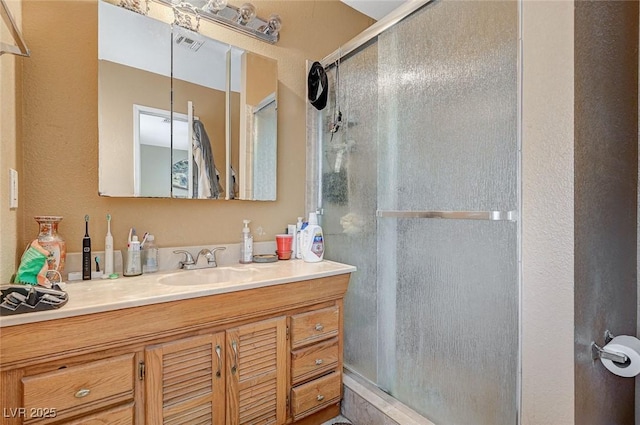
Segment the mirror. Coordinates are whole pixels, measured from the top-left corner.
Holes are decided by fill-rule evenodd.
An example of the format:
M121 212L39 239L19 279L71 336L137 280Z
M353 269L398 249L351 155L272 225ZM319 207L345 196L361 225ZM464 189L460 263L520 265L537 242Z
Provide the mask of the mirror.
M171 197L170 167L171 163L171 124L170 120L171 102L171 29L167 24L104 2L99 2L98 57L99 190L100 195L125 197L138 196Z
M210 199L276 200L277 110L277 63L273 60L209 38L201 34L99 1L99 191L101 196L132 197L164 197Z
M260 55L231 47L231 81L239 77L239 98L236 102L232 97L231 108L234 116L238 116L238 126L235 126L232 118L232 128L239 136L231 138L231 162L233 170L238 170L238 199L261 200L276 200L276 192L277 99L277 67L275 61Z

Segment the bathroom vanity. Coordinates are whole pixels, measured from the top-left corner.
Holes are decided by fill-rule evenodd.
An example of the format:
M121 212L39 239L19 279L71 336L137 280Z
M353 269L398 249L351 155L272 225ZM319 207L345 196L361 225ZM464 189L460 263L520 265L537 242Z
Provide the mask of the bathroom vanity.
M289 424L319 424L339 414L342 391L343 299L353 267L327 261L311 264L300 261L283 261L276 263L156 274L110 281L93 281L67 285L69 302L59 310L0 317L0 376L2 424Z

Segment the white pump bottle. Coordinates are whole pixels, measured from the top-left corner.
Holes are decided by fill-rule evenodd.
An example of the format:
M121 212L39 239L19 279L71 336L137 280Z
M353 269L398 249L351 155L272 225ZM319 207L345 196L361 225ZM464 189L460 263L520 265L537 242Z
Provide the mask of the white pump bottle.
M251 221L246 219L243 220L244 226L242 230L242 239L241 244L240 261L238 262L245 264L253 262L253 237L250 232L248 225Z
M317 213L313 212L309 214L308 226L301 230L301 243L302 259L306 262L319 262L323 260L324 252L324 240L322 228L318 224Z

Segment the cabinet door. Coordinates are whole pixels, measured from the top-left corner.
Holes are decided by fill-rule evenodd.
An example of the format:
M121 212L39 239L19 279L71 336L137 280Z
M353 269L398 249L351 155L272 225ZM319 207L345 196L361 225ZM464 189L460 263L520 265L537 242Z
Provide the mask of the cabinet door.
M150 347L145 350L145 358L147 369L145 380L146 422L150 424L185 425L207 424L224 425L225 406L224 333L216 333L179 340Z
M284 316L227 330L227 425L278 425L286 422L286 394L287 368L286 319Z

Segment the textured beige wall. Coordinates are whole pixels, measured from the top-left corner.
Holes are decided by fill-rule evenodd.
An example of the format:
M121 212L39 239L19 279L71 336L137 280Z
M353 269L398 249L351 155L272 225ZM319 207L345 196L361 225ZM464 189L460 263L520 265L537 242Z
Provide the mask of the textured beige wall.
M115 249L122 249L126 244L128 228L133 226L140 232L154 232L160 246L172 246L235 242L239 241L243 218L251 219L255 240L270 240L304 212L305 164L305 59L320 59L373 23L370 19L334 0L282 1L254 1L260 17L279 12L283 21L281 40L273 46L208 22L201 22L201 33L278 60L279 83L278 162L278 201L272 202L110 198L98 197L97 45L97 0L47 1L26 0L23 6L24 35L33 52L32 57L24 62L24 108L21 122L23 126L24 177L22 181L24 192L21 211L25 224L18 236L18 246L37 236L37 226L32 217L43 213L65 216L59 230L67 241L69 251L80 251L83 232L83 216L91 215L90 230L95 251L102 249L106 225L105 215L111 212Z
M521 332L522 348L522 425L574 425L574 215L574 129L573 125L574 109L574 2L564 1L524 1L522 27L523 53L522 194L522 328Z
M16 264L22 251L22 244L18 242L18 235L26 200L21 196L18 209L9 209L9 168L15 169L19 172L19 184L24 182L20 180L23 176L22 170L20 144L21 129L19 123L19 112L21 108L22 86L21 74L23 61L30 59L10 54L2 54L0 58L0 199L0 282L8 282L15 270ZM7 0L7 5L20 30L22 19L21 0ZM0 40L9 44L15 44L6 26L2 23L0 27Z

